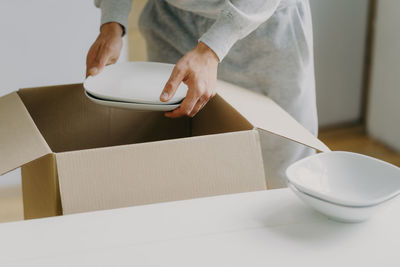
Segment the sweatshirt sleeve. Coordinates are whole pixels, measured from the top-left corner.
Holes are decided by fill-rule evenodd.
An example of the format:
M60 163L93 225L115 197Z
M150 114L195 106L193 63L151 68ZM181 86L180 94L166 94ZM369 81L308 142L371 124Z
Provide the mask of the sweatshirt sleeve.
M223 7L217 19L210 29L201 36L199 40L211 48L217 55L220 61L224 58L234 44L239 40L245 37L257 28L257 27L270 18L277 8L281 0L225 0Z
M131 9L132 0L95 0L95 6L101 9L101 25L110 22L116 22L120 24L124 29L124 33L127 28L128 21L128 17Z

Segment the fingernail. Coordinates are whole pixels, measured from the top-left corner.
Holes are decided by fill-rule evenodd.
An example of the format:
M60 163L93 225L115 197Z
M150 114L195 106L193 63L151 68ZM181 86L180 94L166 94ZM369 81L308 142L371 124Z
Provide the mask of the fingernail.
M164 101L168 100L168 93L167 92L163 92L161 96L161 100L165 100Z
M94 67L90 69L89 73L93 75L97 74L98 70L98 68L96 67Z

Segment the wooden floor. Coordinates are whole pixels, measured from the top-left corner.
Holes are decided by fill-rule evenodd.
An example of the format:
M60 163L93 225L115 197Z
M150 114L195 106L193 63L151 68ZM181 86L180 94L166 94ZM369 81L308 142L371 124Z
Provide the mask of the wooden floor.
M345 127L332 129L320 130L319 137L331 150L340 151L348 151L355 152L371 156L388 162L400 167L400 154L395 152L379 142L367 136L364 131L362 126L355 126Z
M384 160L400 167L400 154L396 153L380 143L365 135L362 126L352 126L350 127L344 127L332 129L321 130L319 137L324 143L333 150L350 151L372 156ZM23 219L22 196L20 188L0 188L0 222L14 221Z

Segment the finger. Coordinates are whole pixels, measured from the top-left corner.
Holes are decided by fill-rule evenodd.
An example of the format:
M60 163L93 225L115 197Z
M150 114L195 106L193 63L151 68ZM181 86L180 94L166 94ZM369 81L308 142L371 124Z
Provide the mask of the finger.
M96 75L102 71L109 60L111 56L111 54L109 50L106 46L102 45L99 49L92 66L89 70L89 75Z
M165 116L169 118L177 118L185 116L190 116L192 110L196 103L196 99L190 100L190 101L185 99L182 103L183 104L176 109L171 112L169 112L165 113ZM183 102L187 101L186 102L186 103Z
M87 56L86 61L86 77L90 76L89 71L94 65L95 59L100 47L97 42L95 42L90 49Z
M169 79L164 87L164 88L160 96L160 100L163 102L166 102L172 98L180 84L185 77L186 73L184 69L181 67L179 63L174 67L174 68Z
M193 108L190 114L189 115L190 117L194 117L207 103L209 101L210 97L206 95L201 96L196 104Z
M198 101L199 97L196 90L189 88L187 95L181 105L176 109L171 112L169 112L165 113L165 116L171 118L176 118L184 116L189 116L195 105Z

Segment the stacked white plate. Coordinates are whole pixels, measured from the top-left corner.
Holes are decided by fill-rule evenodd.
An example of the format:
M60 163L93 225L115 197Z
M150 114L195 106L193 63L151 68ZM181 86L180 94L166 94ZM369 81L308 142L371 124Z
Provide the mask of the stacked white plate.
M162 91L172 72L175 65L171 64L152 62L127 62L106 66L101 73L95 76L90 76L84 81L85 95L92 101L102 105L139 110L168 111L175 109L178 107L186 95L187 89L186 85L181 83L173 97L167 102L160 102L160 96Z
M301 160L291 165L286 171L288 185L299 198L318 211L335 220L346 222L361 222L371 217L373 213L383 205L400 194L400 168L380 160L370 157L355 153L338 151L317 154Z

